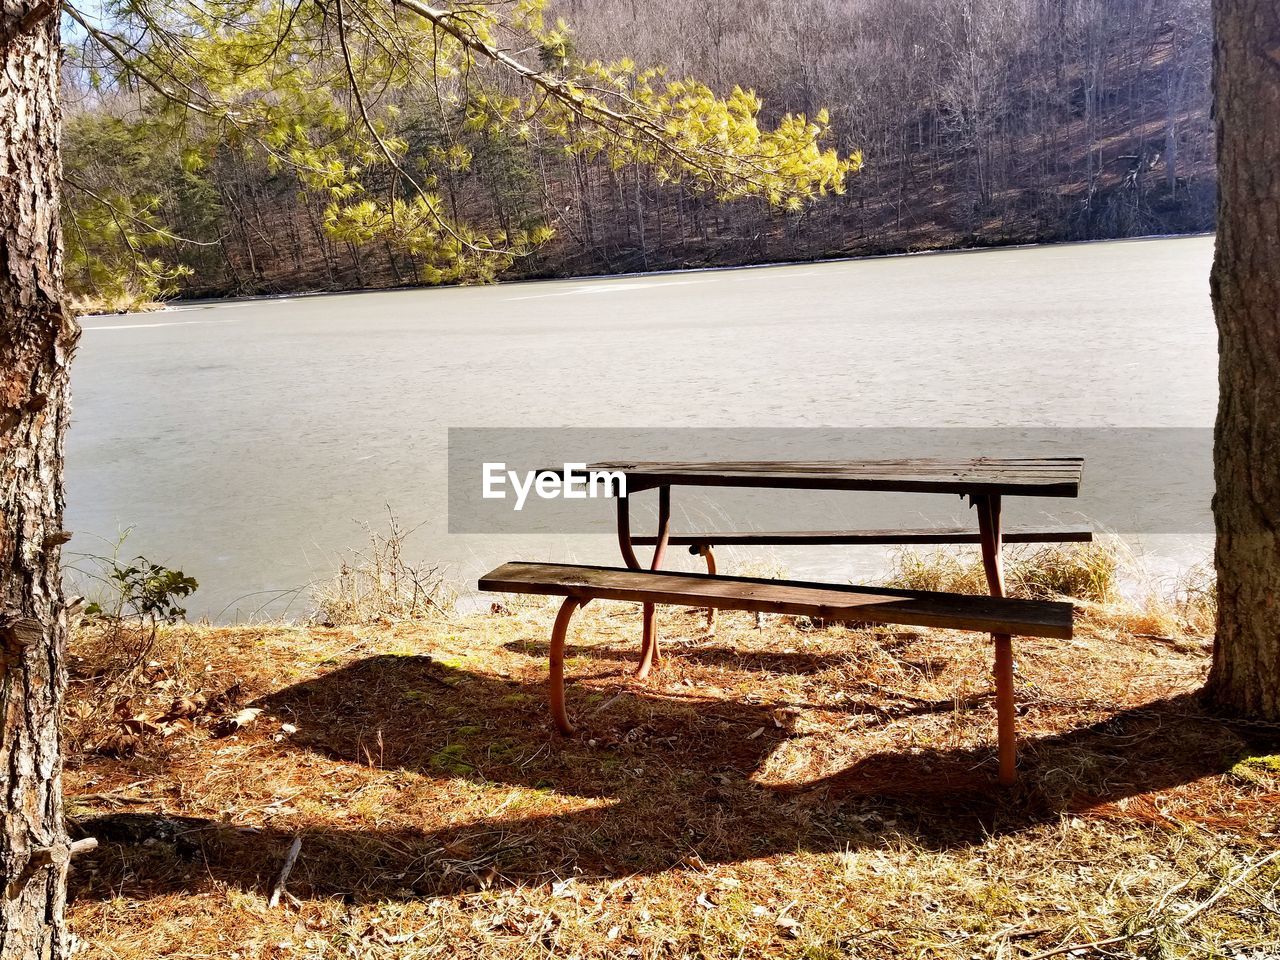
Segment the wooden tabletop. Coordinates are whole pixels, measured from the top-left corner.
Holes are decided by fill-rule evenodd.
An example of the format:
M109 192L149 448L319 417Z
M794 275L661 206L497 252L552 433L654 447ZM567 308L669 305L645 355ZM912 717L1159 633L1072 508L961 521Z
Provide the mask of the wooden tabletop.
M1056 497L1078 497L1084 462L1080 457L1048 458L888 459L878 460L807 461L637 462L607 462L590 464L588 469L620 471L626 475L628 492L664 486L687 485L774 488L925 492L967 495L1006 495Z

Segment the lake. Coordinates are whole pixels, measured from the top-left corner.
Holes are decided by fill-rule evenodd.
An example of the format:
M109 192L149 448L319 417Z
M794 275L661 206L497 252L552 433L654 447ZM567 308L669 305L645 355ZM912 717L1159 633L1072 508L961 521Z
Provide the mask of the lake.
M688 273L171 305L164 313L88 318L73 372L74 416L67 446L69 553L108 553L123 529L132 528L122 551L181 568L201 581L189 611L223 621L305 614L309 583L336 570L341 552L366 540L358 521L381 522L388 504L408 526L422 524L408 544L415 557L441 562L461 585L498 561L517 558L617 563L616 543L599 533L448 534L446 453L449 427L704 428L1073 428L1211 428L1216 408L1216 336L1207 287L1213 238L1192 237L1009 249ZM842 580L876 575L888 562L882 549L777 550L767 552L794 572ZM1134 541L1161 572L1208 556L1207 501L1196 514Z

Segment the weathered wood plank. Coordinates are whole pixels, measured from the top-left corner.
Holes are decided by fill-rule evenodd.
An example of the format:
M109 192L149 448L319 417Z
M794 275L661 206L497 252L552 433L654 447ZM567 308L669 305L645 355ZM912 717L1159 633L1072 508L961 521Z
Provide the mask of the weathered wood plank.
M1072 607L1070 603L1008 599L954 594L698 574L632 570L596 566L511 562L481 577L478 587L484 591L566 596L584 600L592 598L683 606L712 607L778 614L807 615L830 621L864 621L1070 639L1072 632Z
M717 472L728 470L748 471L761 469L771 472L779 470L890 471L920 471L930 474L939 472L981 470L996 472L1019 471L1050 473L1077 473L1083 461L1078 457L1069 457L1042 459L1014 458L980 458L920 458L898 459L719 461L613 461L611 465L632 470L705 469Z
M670 534L668 544L686 546L705 544L742 546L753 545L853 545L980 544L980 532L969 528L934 528L930 529L805 531L723 531ZM1094 534L1089 528L1064 528L1053 530L1005 531L1003 536L1004 543L1046 543L1091 542ZM630 542L636 545L654 545L657 539L653 536L632 536Z
M626 474L629 492L667 485L700 485L778 488L927 492L981 495L1016 494L1026 496L1077 497L1082 479L1083 459L1078 457L1030 459L1006 458L803 461L605 462L591 464L588 469L617 471Z

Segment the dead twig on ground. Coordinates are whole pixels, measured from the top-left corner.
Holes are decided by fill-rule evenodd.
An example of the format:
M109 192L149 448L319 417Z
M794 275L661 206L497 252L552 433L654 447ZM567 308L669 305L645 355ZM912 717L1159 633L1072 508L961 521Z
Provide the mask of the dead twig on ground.
M1280 850L1276 850L1241 869L1234 877L1220 885L1210 896L1177 918L1175 926L1183 927L1212 907L1265 865L1280 857ZM1149 925L1140 929L1109 938L1082 943L1073 943L1032 955L1024 960L1044 960L1059 955L1109 946L1154 934L1157 930L1156 925ZM1161 904L1169 898L1161 897Z
M294 838L287 854L278 878L272 890L268 904L271 909L277 907L281 898L286 892L286 884L302 847L302 838L299 836Z

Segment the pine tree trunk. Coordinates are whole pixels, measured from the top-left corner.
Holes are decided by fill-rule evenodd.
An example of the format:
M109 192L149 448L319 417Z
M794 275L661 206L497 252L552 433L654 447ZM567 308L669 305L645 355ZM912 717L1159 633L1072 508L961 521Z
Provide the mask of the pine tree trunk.
M1213 665L1206 690L1210 702L1225 712L1260 720L1280 721L1280 271L1280 63L1280 6L1273 0L1215 0L1215 70L1220 194L1216 257L1212 285L1220 348L1220 402L1215 434L1215 518L1217 534L1218 620Z
M60 119L58 100L59 32L57 6L38 0L3 0L0 16L0 508L0 779L5 794L0 849L3 885L0 891L0 959L55 958L65 954L63 924L68 848L62 810L59 720L64 683L65 616L59 570L63 501L63 436L69 418L68 366L78 329L64 309L59 215Z

